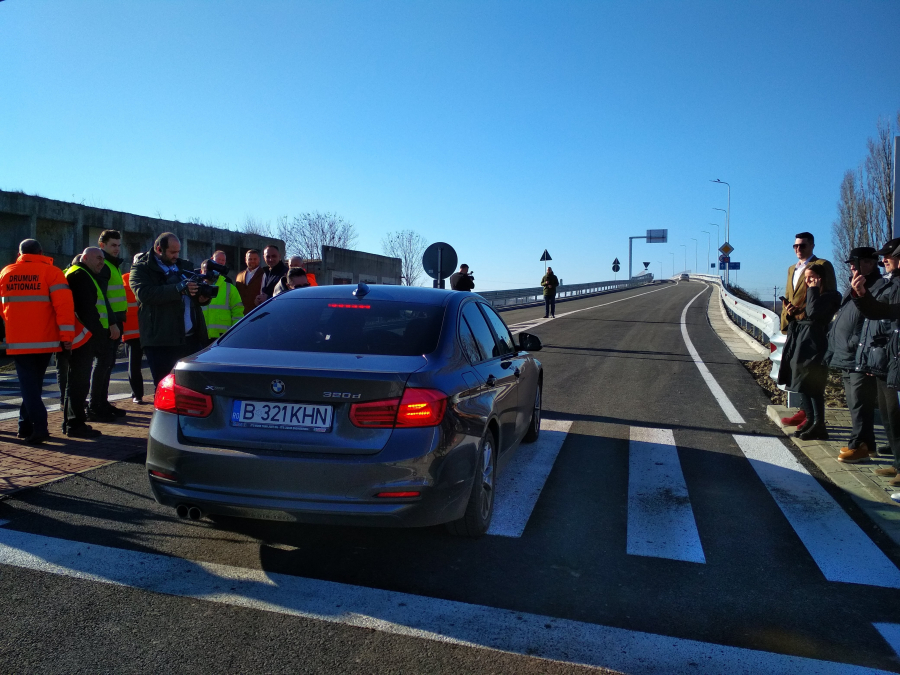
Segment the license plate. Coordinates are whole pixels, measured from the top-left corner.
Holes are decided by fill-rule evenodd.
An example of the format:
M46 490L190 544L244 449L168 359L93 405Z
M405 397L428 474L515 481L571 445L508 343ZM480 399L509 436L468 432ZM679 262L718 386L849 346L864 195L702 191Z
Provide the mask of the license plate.
M292 430L311 431L323 433L331 430L333 419L333 407L325 405L313 405L298 403L282 403L270 401L248 401L234 400L231 424L238 427L269 428Z

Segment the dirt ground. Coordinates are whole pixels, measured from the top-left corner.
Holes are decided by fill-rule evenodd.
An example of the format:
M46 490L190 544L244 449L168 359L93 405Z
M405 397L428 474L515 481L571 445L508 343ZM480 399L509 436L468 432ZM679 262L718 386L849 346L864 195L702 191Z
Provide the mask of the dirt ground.
M742 361L743 364L766 393L775 405L786 405L787 398L786 393L778 388L776 383L769 375L773 364L768 359L763 361ZM847 407L840 375L838 370L830 369L826 389L826 407L841 408Z

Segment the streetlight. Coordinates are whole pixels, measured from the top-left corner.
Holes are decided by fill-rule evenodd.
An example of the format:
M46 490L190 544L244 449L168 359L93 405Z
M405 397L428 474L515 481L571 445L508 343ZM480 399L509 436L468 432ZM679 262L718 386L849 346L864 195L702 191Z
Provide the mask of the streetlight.
M717 229L717 261L718 259L718 253L720 236L719 235L719 225L716 223L709 223L710 225L714 225ZM724 210L713 207L714 210L717 210L724 211ZM719 275L718 271L717 270L717 275Z
M702 233L706 233L708 236L708 244L707 259L706 271L707 275L710 268L710 251L711 237L711 233L707 231L701 231Z
M683 270L685 271L687 270L686 257L686 245L683 244L678 246L685 248L684 257L684 266Z
M726 223L725 242L730 244L730 184L719 179L711 180L710 178L710 182L726 185L728 190L728 198L726 216ZM725 282L728 283L729 277L728 266L726 266L725 275Z
M699 267L698 262L698 251L697 253L698 245L698 240L695 238L690 238L695 241L695 269L694 267L695 272L697 271Z

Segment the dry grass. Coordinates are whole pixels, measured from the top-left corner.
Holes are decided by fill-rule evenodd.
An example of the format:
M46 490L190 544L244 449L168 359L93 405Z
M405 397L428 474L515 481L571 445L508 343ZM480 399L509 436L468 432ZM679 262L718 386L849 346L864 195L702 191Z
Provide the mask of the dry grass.
M777 405L786 405L787 397L785 392L779 389L777 385L770 375L772 364L768 359L763 361L742 361L743 365L751 374L773 403ZM830 368L826 390L826 406L833 408L845 408L846 404L843 387L839 371Z

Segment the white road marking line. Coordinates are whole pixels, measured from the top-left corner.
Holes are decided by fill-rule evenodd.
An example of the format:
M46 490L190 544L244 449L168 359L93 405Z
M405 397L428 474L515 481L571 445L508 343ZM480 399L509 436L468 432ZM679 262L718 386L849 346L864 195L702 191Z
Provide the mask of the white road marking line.
M878 631L899 657L900 657L900 624L882 623L874 623L873 625Z
M673 435L671 430L640 427L630 427L627 529L627 554L663 558L699 563L706 562Z
M531 328L576 313L590 310L629 300L649 294L676 287L676 285L669 284L660 288L605 303L563 313L557 314L555 319L548 318L543 320L543 318L527 322L521 322L517 324L513 324L508 326L513 334L520 332L526 328L518 326L522 324L529 323Z
M891 588L900 588L900 571L810 474L777 438L733 434L736 442L784 514L823 574L830 581L852 583Z
M511 537L521 537L546 481L572 424L571 421L541 419L541 434L535 443L520 445L513 457L498 480L493 515L491 525L487 533L493 535Z
M11 412L0 413L0 420L17 419L19 414L18 410ZM127 399L131 398L131 393L125 394L112 394L108 396L108 401L113 401ZM52 404L54 405L45 406L48 412L55 412L60 410L60 404ZM53 398L59 398L57 396Z
M161 555L93 545L0 529L0 564L146 591L378 630L391 634L607 668L634 674L680 673L709 674L760 672L802 675L826 672L853 675L885 672L856 666L709 643L465 603L209 563L195 562Z
M704 289L688 302L681 315L681 332L689 353L714 397L730 422L743 425L745 421L727 396L722 388L714 378L694 347L688 334L686 322L686 315L689 308L698 297L707 291Z

